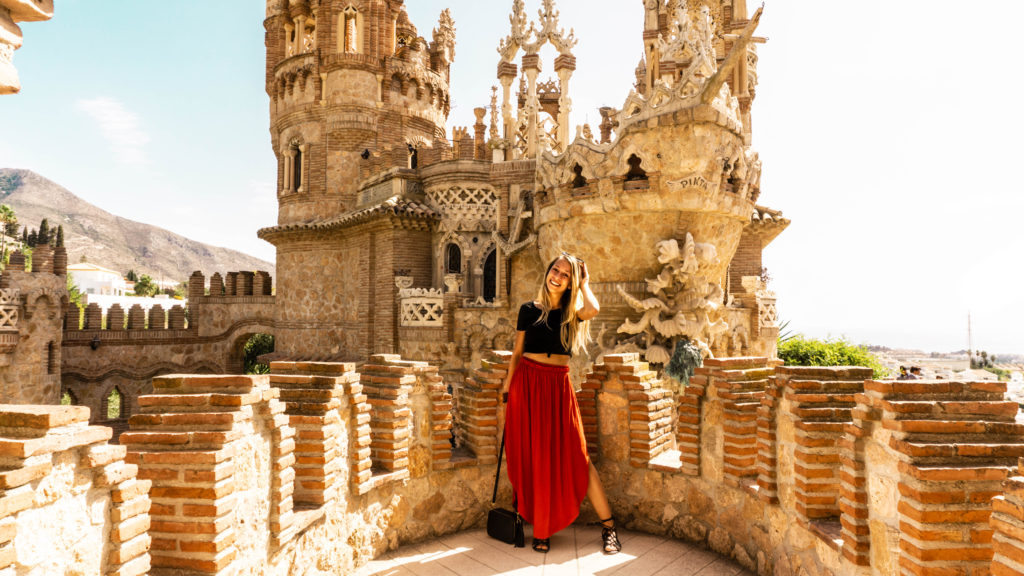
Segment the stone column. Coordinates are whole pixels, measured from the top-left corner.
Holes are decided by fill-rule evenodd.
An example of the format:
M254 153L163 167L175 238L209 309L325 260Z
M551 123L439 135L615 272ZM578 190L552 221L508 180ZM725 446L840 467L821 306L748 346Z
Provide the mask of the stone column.
M518 69L515 64L506 62L501 62L498 68L498 78L501 84L503 96L502 105L502 112L503 132L504 138L511 146L515 141L515 137L513 111L514 109L511 102L511 87L514 80L518 73ZM511 159L506 156L505 160Z
M299 172L298 176L299 186L295 191L298 193L306 192L309 188L305 175L309 173L310 160L308 155L309 145L304 143L298 147L301 154L301 162L298 168ZM292 159L293 165L292 170L295 171L294 162L295 154L292 154Z
M306 22L306 16L300 15L295 18L296 34L294 52L296 54L302 54L304 51L304 39L306 31L305 20Z
M487 158L486 149L486 133L487 127L484 123L484 119L486 115L487 108L474 108L474 113L476 120L474 127L475 144L474 151L474 159L479 160L483 160Z
M541 70L541 63L539 54L527 54L522 58L523 71L527 79L527 100L525 108L526 119L527 128L526 157L535 158L537 154L538 134L539 102L537 94L537 77Z
M296 30L292 23L285 23L284 25L286 45L285 56L286 57L292 56L296 53L294 48L295 44L291 41L292 31Z
M296 191L292 187L294 183L294 177L293 173L294 169L294 159L298 152L297 150L289 146L285 151L286 156L285 161L285 181L283 186L285 193L292 193Z
M558 151L560 152L566 149L570 142L570 116L572 109L572 100L570 96L570 80L576 67L576 57L569 55L562 55L555 59L554 67L559 79L560 94L558 118L558 140L560 147Z

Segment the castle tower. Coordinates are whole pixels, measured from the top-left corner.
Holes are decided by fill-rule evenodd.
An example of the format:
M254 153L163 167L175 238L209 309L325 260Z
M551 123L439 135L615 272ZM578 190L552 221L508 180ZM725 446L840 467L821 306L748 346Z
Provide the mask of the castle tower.
M414 175L420 153L429 148L445 147L445 123L450 107L449 68L454 57L455 28L448 11L443 12L430 42L419 36L404 9L402 0L268 0L265 24L267 56L266 87L270 100L271 141L278 165L279 226L262 230L259 235L277 247L278 293L278 352L285 357L341 356L393 351L387 346L394 333L394 271L404 269L421 278L430 278L429 233L423 223L433 216L419 204L422 194ZM425 271L415 270L423 258Z
M761 11L744 20L739 34L720 34L716 16L730 21L733 9L743 10L743 0L716 3L676 0L666 3L645 1L644 59L638 69L638 83L620 109L602 108L601 143L581 132L562 154L548 152L538 156L534 224L542 262L564 250L586 255L588 265L613 282L598 287L611 297L602 300L602 320L609 324L600 344L605 351L624 345L644 350L647 361L665 363L678 337L686 337L706 354L774 355L774 298L760 282L761 251L788 223L778 212L759 206L761 162L750 145L749 106L744 109L736 92L737 74L748 72L749 50ZM728 305L743 300L746 307Z

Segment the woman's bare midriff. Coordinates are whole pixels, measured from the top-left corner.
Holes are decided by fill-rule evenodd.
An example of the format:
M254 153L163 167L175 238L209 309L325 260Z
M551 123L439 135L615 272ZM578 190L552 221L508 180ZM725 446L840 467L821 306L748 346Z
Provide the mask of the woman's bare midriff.
M560 366L566 366L570 364L571 357L567 355L555 354L550 355L545 353L536 353L524 352L523 357L539 363Z

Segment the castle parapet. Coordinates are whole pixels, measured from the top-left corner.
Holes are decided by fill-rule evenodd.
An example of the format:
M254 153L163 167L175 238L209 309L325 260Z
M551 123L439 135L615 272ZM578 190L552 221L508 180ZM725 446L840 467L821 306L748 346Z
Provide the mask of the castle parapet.
M112 432L110 428L88 425L89 411L86 407L0 405L0 453L4 462L0 468L0 574L61 573L72 567L83 574L136 576L149 573L150 518L149 481L137 479L138 467L125 462L125 448L107 444Z
M244 271L228 272L223 276L219 273L214 273L210 278L208 290L205 286L205 277L200 271L194 271L189 279L189 302L197 304L215 302L226 302L218 299L238 297L267 296L273 296L273 278L267 271Z
M294 478L294 430L288 424L278 390L270 388L267 376L177 376L156 377L153 383L154 394L138 398L141 412L130 419L131 431L121 434L121 443L128 447L128 461L139 467L139 477L153 481L150 535L153 539L152 564L154 568L185 570L200 574L228 573L251 561L254 530L262 532L275 548L295 533L292 497Z

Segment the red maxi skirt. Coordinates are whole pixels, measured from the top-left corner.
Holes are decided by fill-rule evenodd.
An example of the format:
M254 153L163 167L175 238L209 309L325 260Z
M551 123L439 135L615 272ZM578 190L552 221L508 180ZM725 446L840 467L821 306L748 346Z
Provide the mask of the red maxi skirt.
M570 380L568 367L551 365L521 358L512 377L509 390L505 425L507 470L517 498L518 511L526 521L532 524L534 538L547 538L571 524L577 517L588 487L589 475L589 462L579 406Z

